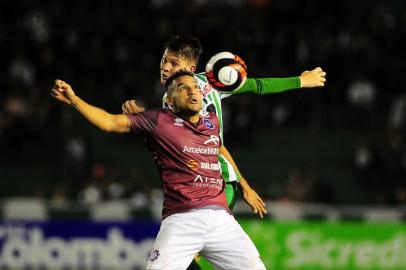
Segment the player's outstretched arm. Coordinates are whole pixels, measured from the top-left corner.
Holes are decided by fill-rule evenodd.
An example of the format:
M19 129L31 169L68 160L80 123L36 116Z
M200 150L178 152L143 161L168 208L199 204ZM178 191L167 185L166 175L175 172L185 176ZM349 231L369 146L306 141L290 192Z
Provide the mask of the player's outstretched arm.
M236 164L228 150L222 145L219 150L219 151L231 164L236 172L240 175L241 175L240 184L242 191L242 195L245 201L251 208L254 213L256 213L262 218L267 212L265 208L265 204L261 198L250 186L246 180L241 174Z
M321 67L317 67L309 71L302 72L300 76L293 77L279 78L248 78L244 84L241 88L233 92L232 94L240 94L249 93L261 95L266 94L280 93L285 91L294 89L303 88L324 87L326 80L326 73Z
M135 114L146 111L145 110L145 108L137 105L136 100L127 100L122 104L122 108L123 114L129 115L130 114Z
M87 103L83 100L77 96L69 84L61 80L57 79L54 84L51 94L54 98L60 101L72 106L74 108L85 118L92 124L102 130L108 132L120 132L118 133L130 132L130 121L127 116L123 115L116 115L110 114L103 110L97 107L91 105Z

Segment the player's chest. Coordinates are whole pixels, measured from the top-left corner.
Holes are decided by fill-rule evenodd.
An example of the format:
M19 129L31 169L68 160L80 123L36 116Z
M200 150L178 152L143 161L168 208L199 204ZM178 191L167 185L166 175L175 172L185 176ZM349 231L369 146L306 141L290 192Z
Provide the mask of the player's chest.
M214 122L209 118L203 118L199 120L199 124L195 125L179 117L176 117L172 119L167 119L164 125L160 125L161 128L156 131L159 135L160 141L175 148L180 149L196 148L200 147L202 148L206 147L217 148L220 146L220 140L218 132L218 128Z

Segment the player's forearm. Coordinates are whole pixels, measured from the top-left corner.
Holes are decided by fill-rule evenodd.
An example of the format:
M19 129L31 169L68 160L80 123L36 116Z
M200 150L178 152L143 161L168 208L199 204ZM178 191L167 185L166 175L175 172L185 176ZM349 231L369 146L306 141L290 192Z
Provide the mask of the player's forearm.
M114 115L110 114L104 110L89 104L77 96L73 97L70 105L74 108L87 120L92 124L98 128L104 131L109 132L121 132L117 127L117 122Z
M222 145L219 149L219 153L225 157L227 159L234 169L234 171L238 174L239 178L242 178L241 174L236 164L228 150Z
M260 95L278 93L293 89L296 89L301 87L300 77L296 77L278 78L248 78L242 87L232 94L236 94L251 93Z
M241 178L239 183L242 189L245 190L249 188L251 188L248 183L244 177Z

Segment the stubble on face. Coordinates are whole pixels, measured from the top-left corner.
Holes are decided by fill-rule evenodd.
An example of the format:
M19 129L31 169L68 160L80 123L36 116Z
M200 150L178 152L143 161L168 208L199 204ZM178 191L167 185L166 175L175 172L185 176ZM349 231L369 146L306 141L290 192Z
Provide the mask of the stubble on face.
M173 91L171 95L171 104L174 112L183 112L192 115L200 112L202 108L202 96L199 89L196 81L194 77L188 76L184 76L177 78L174 82L174 87Z

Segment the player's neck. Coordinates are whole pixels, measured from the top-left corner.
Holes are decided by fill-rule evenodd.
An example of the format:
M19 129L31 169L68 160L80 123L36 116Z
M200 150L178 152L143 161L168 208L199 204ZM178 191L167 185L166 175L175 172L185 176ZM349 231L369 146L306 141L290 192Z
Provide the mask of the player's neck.
M200 116L199 112L195 113L196 112L177 112L176 115L177 115L183 119L192 123L192 124L197 125L199 122Z

